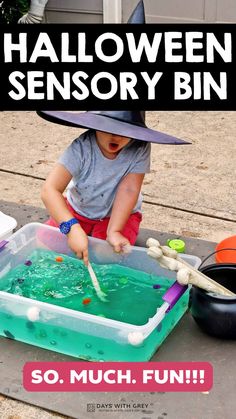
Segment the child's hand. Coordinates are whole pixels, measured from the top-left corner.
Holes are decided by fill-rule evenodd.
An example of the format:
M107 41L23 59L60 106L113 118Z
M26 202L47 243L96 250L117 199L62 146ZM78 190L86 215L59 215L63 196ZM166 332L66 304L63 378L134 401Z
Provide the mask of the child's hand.
M115 252L119 253L123 251L124 251L125 246L130 246L130 241L119 232L110 232L107 237L107 240L109 243L113 248Z
M76 224L74 225L73 225L68 235L67 234L68 240L68 244L72 251L76 254L78 258L83 259L84 264L87 266L88 264L88 238L86 234L81 227L77 224Z

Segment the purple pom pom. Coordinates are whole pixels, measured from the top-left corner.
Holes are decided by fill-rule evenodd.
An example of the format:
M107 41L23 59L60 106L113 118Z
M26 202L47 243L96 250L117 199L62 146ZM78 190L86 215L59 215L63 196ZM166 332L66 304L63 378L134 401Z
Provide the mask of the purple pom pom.
M153 287L155 289L160 289L162 287L158 284L154 284Z
M32 261L30 260L26 260L24 264L27 266L31 266L32 265Z

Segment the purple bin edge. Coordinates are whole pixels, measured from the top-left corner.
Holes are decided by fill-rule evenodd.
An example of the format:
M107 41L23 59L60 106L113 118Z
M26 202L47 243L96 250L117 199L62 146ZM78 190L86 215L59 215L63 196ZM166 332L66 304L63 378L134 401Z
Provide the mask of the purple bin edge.
M181 285L176 281L166 292L163 296L162 299L169 304L169 306L168 311L173 308L173 307L187 289L189 287L187 286L183 286Z

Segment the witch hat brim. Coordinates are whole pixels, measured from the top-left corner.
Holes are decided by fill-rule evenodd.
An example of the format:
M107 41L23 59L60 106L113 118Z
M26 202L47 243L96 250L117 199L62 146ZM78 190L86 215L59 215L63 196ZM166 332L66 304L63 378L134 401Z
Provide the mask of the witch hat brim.
M62 111L41 111L37 113L48 121L68 126L85 128L114 134L138 140L161 144L170 144L174 145L189 144L191 143L182 140L170 135L157 131L151 129L145 126L145 124L141 125L124 121L108 116L104 113L89 112L81 113L77 113ZM116 110L112 113L115 114Z
M37 113L45 119L51 122L69 126L87 128L114 134L138 140L162 144L173 144L177 145L186 144L190 144L187 142L164 133L152 130L147 127L145 123L145 111L90 111L83 113L76 113L60 111L42 111ZM143 0L140 0L127 22L132 24L137 23L141 24L145 23L145 14Z

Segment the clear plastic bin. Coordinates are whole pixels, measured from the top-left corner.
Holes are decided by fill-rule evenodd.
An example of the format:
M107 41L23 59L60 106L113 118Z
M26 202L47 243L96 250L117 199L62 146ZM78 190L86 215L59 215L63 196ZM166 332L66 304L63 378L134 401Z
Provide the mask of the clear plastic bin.
M0 291L0 335L9 338L18 340L30 344L83 359L94 361L148 361L187 310L189 297L189 290L175 284L173 285L182 291L177 293L171 303L168 298L157 311L155 315L144 325L138 326L94 315L65 308ZM34 249L45 248L74 257L72 251L68 248L66 237L60 233L58 229L38 223L30 223L19 230L9 238L8 243L0 244L0 279L13 268L25 262ZM123 255L115 254L108 243L99 239L89 238L89 253L91 262L98 264L119 264L155 275L175 279L175 273L161 268L158 262L148 256L145 248L133 246L131 253ZM182 258L197 269L201 260L195 256L183 254ZM35 314L34 322L29 315L29 310Z

